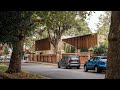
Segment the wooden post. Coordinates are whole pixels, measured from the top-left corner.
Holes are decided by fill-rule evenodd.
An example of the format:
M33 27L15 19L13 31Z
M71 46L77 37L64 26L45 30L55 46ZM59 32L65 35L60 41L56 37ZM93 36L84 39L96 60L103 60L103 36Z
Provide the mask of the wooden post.
M88 54L88 59L92 58L90 56L91 52L92 51L88 50L89 56Z

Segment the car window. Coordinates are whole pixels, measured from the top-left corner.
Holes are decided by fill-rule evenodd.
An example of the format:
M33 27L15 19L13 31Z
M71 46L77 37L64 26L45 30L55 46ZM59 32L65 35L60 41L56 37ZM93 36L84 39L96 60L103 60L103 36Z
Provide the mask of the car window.
M100 59L100 57L94 57L94 59L92 60L96 61Z
M88 60L93 61L94 57L93 57Z
M61 60L61 61L64 60L65 57L64 56Z
M107 61L107 57L101 57L101 61L107 62L105 61Z
M107 57L101 57L101 59L107 59Z
M79 60L79 57L71 57L71 60Z
M101 59L101 61L106 62L108 60L106 59Z

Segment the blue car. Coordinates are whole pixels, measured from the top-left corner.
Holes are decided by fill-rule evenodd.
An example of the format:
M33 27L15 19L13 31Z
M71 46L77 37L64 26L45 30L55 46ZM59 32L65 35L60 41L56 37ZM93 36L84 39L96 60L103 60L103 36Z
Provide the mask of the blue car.
M99 73L103 70L106 70L107 64L107 56L95 56L93 57L84 63L84 71L87 72L89 70L95 70L95 72Z

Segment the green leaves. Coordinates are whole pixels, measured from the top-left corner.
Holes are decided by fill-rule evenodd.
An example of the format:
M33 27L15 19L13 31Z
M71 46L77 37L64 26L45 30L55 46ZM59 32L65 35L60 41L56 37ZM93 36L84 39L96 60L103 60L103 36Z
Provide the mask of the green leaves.
M102 34L106 36L108 36L110 25L111 21L110 17L111 19L111 12L110 11L106 11L105 14L106 15L100 15L99 19L99 23L97 25L97 29L98 27L97 33Z
M6 56L9 52L8 48L5 48L3 54L6 54Z
M1 19L0 24L0 31L1 29L0 34L0 41L3 42L12 42L16 41L20 39L19 36L23 36L24 38L25 34L26 36L28 32L26 32L31 30L31 16L33 12L29 11L1 11L0 14L0 21Z
M106 46L106 45L102 43L98 48L97 46L93 48L93 52L97 54L103 54L107 52L108 50L108 46Z
M101 35L104 35L105 39L105 40L104 44L108 46L108 35L110 27L111 19L110 20L111 16L111 12L110 11L106 11L105 14L101 15L100 15L99 19L99 23L97 23L97 29L98 27L97 33Z
M79 19L81 18L77 19L76 19L74 23L74 26L69 30L64 33L64 35L78 36L89 34L91 33L90 28L88 26L87 22L83 19Z
M50 38L50 40L54 47L57 47L59 40L60 42L61 36L65 33L69 32L68 34L68 35L72 34L80 35L80 32L81 34L80 30L81 31L85 33L83 34L85 34L87 30L87 35L90 31L90 29L88 27L86 21L85 23L85 19L89 14L90 16L91 12L83 11L36 11L34 15L34 19L36 17L37 19L38 17L40 21L38 25L40 27L41 25L41 27L45 26L44 30L47 30L49 38ZM76 18L76 16L80 17L80 20L77 21ZM73 31L70 31L69 33L70 28ZM85 25L85 30L84 28ZM75 34L74 33L75 31Z

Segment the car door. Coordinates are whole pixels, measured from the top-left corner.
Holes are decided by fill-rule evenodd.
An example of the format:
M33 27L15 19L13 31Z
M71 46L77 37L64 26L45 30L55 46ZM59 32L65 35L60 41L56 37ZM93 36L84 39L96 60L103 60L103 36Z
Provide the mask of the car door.
M66 67L67 59L69 57L64 57L63 64L64 67Z
M62 66L62 62L63 58L59 61L59 65Z
M94 57L91 63L91 69L94 69L96 64L99 57Z
M88 60L87 64L87 68L90 69L92 69L93 65L93 61L94 57L93 57L89 60Z
M64 67L64 65L65 57L63 57L61 61L61 66Z

